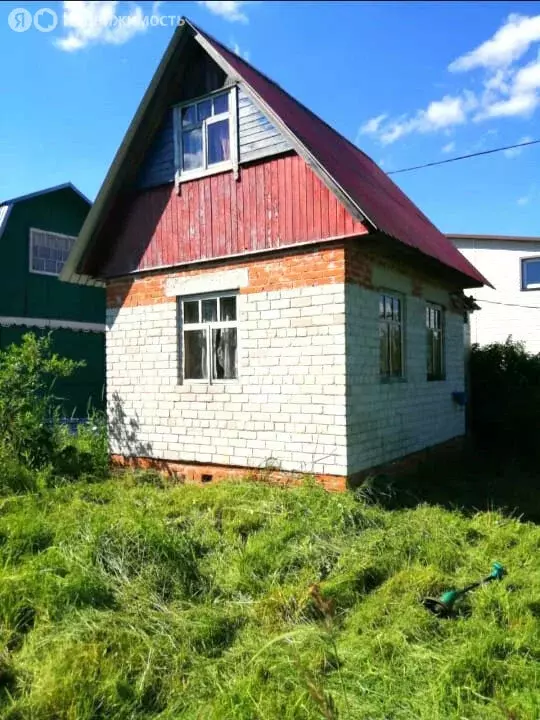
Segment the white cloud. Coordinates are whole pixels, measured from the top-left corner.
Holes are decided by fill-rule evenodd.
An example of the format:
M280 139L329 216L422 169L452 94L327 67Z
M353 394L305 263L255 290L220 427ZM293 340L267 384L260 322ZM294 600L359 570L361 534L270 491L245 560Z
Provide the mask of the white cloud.
M486 105L484 109L475 116L474 121L481 121L489 118L504 117L512 117L519 116L528 117L534 112L540 101L539 96L532 94L525 94L521 95L515 95Z
M510 14L507 19L505 24L489 39L470 52L458 58L449 65L450 72L460 72L482 67L492 69L508 66L524 55L533 43L540 41L540 15L529 17L516 14Z
M516 202L519 206L523 206L528 205L532 201L538 200L540 197L538 190L538 186L536 184L532 184L529 188L528 192L524 195L518 198Z
M412 133L444 132L448 134L451 129L472 121L479 122L494 118L529 118L540 106L540 52L536 59L520 66L519 62L536 43L540 43L540 15L530 17L510 15L492 37L470 52L456 59L447 69L452 72L468 72L478 69L483 71L481 91L472 91L466 88L437 100L431 101L425 108L393 118L380 114L360 126L359 134L368 134L378 139L381 144L386 145Z
M456 147L456 144L453 140L442 147L441 150L444 153L449 153L454 151Z
M369 134L377 133L382 122L387 118L387 114L381 114L377 116L370 119L365 123L360 128L359 132Z
M523 67L516 72L513 85L517 93L525 93L532 92L540 88L540 55L537 60Z
M250 52L246 50L242 50L238 43L233 41L232 48L234 53L247 61L249 61L250 57Z
M125 43L135 35L146 30L142 8L137 5L129 5L129 12L124 12L118 7L119 3L115 0L79 1L66 0L63 4L63 24L68 33L55 41L56 46L65 51L72 52L93 44L114 44L119 45Z
M237 22L248 23L248 16L241 10L249 3L245 1L231 0L197 0L198 4L206 7L211 12L231 22Z
M402 137L414 132L427 133L445 129L464 123L471 108L476 106L476 100L472 94L464 93L461 97L445 96L441 100L431 102L426 109L420 110L412 117L402 116L396 120L385 123L386 115L381 115L373 118L362 125L359 131L360 134L370 134L378 137L382 144L390 144Z
M503 150L503 155L508 158L512 159L518 156L523 152L523 148L519 147L513 147L515 148L510 148L504 151ZM520 144L530 142L533 138L530 136L523 136L519 141Z

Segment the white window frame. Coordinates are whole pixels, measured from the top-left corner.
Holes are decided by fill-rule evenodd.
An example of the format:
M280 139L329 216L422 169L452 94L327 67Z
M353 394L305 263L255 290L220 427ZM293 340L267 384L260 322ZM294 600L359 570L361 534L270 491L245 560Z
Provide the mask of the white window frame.
M207 176L232 170L237 178L239 157L238 144L238 112L237 89L236 85L229 88L224 88L202 96L181 103L173 107L174 130L175 181L177 188L180 183ZM211 116L202 122L202 144L203 166L192 170L184 170L183 165L182 120L182 110L199 102L228 94L228 112ZM229 118L229 139L230 155L228 160L208 165L207 158L207 134L206 129L210 124Z
M533 256L525 258L521 258L521 291L536 291L540 290L540 283L526 283L526 266L530 263L537 262L535 263L540 263L540 256Z
M429 356L426 356L426 377L428 382L444 381L446 378L446 356L445 349L446 345L445 338L445 308L440 304L428 301L426 304L426 333L433 329L429 326L427 316L427 310L432 309L440 313L440 346L440 353L441 361L440 374L437 374L430 377L427 370Z
M379 375L381 382L400 382L406 379L405 341L406 315L405 300L405 296L401 293L383 288L380 288L378 292L378 302L377 306L378 318L378 324L377 329L379 330L382 323L393 325L398 325L400 329L400 345L401 365L399 374L383 374L381 371L380 339L379 342L379 351L378 355L379 367ZM387 297L398 300L400 304L400 320L398 321L384 319L380 317L380 302L382 297ZM389 364L390 366L391 355L389 353Z
M182 374L181 381L185 383L210 384L226 384L238 382L240 374L239 370L240 340L238 305L238 292L232 291L223 291L192 295L185 295L178 298L178 311L180 319L179 338L179 349L182 357L181 370ZM236 378L213 378L212 329L235 328L237 332L236 359ZM202 310L201 301L217 299L217 317L220 317L220 299L234 297L236 305L236 321L212 321L184 324L184 302L199 302L199 318L202 318ZM207 378L186 378L185 367L185 348L184 335L185 331L203 330L206 332L206 338Z
M33 268L32 263L35 245L37 244L37 240L36 233L43 234L57 238L67 239L71 241L73 248L73 245L77 239L77 237L52 231L31 227L29 233L29 257L28 266L29 272L33 274L44 275L52 277L59 277L62 267L59 272L53 272L42 270L37 270Z

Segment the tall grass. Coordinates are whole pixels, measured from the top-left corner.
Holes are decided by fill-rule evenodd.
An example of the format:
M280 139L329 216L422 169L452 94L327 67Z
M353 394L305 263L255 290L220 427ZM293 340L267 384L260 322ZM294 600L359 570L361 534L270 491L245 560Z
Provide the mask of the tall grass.
M139 718L222 720L371 719L375 720L532 719L540 717L538 662L540 658L540 528L488 511L469 517L434 506L388 511L350 495L330 495L313 486L287 490L251 483L224 484L205 488L163 486L147 474L132 474L93 484L78 483L0 500L0 718L60 719ZM483 576L494 559L508 565L509 579L472 593L455 620L440 620L424 611L419 599Z

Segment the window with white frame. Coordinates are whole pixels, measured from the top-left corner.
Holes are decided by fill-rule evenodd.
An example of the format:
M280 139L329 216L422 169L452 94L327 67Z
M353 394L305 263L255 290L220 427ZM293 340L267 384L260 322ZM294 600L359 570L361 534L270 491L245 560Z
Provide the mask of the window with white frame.
M522 259L522 290L540 290L540 257Z
M231 132L234 113L232 105L234 96L230 91L219 93L189 104L185 104L177 108L177 121L178 163L181 176L198 175L211 170L230 167L232 162Z
M379 329L380 351L380 374L382 378L400 378L404 376L403 359L403 335L402 331L403 315L403 303L402 298L395 294L381 293L379 300Z
M427 377L428 381L444 379L445 370L444 363L444 312L441 306L430 303L426 304L426 328L427 350Z
M30 229L30 260L29 265L30 271L34 273L58 276L60 273L67 259L76 240L76 237L56 233L37 229Z
M182 316L182 341L183 379L188 380L221 381L238 378L237 355L238 329L236 296L229 293L198 298L190 297L181 300Z

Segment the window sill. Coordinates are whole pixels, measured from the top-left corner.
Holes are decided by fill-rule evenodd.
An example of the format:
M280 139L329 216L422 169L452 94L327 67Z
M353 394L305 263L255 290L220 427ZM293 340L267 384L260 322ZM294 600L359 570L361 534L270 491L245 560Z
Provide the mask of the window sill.
M33 269L29 269L30 274L43 275L43 276L54 277L58 278L60 274L60 273L49 272L45 271L37 270Z
M431 382L429 383L436 382L442 382L446 381L446 377L444 376L438 376L434 377L427 377L427 382Z
M178 187L183 183L222 173L233 171L234 167L232 162L226 162L217 164L209 168L203 168L191 171L183 172L184 173L177 172L175 182L176 186Z
M193 385L200 388L202 386L210 387L213 386L236 385L240 383L239 377L234 379L227 379L219 380L219 379L210 381L206 379L190 379L180 380L177 384L178 387L189 387Z
M380 376L380 380L381 384L400 384L408 382L406 377L392 377Z

